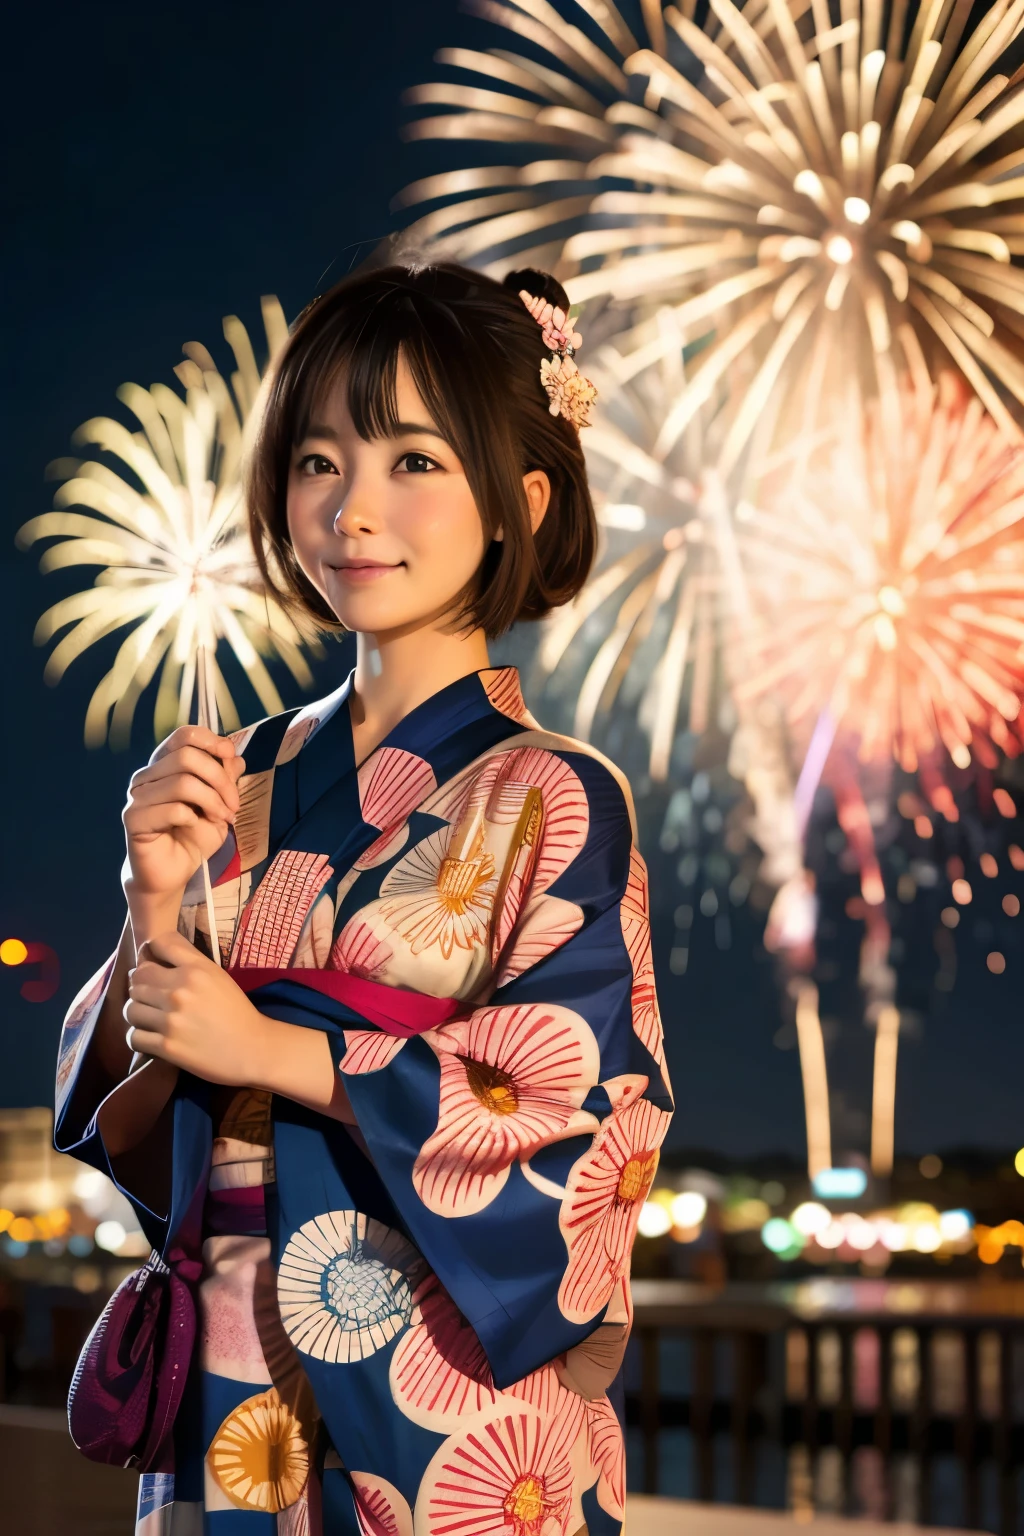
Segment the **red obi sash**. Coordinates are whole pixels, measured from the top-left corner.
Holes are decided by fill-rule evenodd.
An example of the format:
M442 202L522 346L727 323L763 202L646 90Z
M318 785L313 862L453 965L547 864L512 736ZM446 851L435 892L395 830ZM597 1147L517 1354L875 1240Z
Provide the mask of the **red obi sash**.
M420 1034L449 1021L465 1007L458 999L439 998L365 979L341 971L310 968L269 968L231 967L227 972L244 992L249 993L275 982L291 982L321 993L350 1008L391 1036L405 1038Z

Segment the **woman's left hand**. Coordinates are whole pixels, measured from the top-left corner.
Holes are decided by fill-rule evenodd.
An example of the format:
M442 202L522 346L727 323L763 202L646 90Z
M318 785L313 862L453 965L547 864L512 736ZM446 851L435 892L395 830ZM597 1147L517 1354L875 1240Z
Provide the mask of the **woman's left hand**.
M201 953L178 932L170 932L151 939L141 947L135 968L129 974L129 999L124 1009L125 1022L131 1026L129 1041L133 1049L168 1062L210 1082L230 1086L257 1086L268 1022L226 972Z

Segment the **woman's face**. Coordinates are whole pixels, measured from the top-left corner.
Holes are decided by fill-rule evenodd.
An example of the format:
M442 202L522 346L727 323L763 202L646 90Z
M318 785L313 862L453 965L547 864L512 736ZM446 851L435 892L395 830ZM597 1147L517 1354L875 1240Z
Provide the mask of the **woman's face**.
M450 615L454 600L479 569L486 548L481 519L459 458L441 436L421 398L403 358L399 359L396 386L399 426L396 436L365 441L357 432L348 409L343 378L317 413L319 418L293 452L287 496L287 523L299 566L347 629L377 636L425 627Z

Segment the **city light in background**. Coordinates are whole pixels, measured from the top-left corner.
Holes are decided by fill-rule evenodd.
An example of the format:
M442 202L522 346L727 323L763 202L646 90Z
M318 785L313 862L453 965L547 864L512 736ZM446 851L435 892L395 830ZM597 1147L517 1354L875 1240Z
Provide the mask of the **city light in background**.
M19 968L20 994L26 1001L37 1003L48 1002L56 993L60 984L60 963L55 950L46 944L36 941L26 942L18 937L9 937L0 942L0 964L11 969ZM26 966L32 973L21 979L21 966ZM38 973L34 973L36 966L40 967Z

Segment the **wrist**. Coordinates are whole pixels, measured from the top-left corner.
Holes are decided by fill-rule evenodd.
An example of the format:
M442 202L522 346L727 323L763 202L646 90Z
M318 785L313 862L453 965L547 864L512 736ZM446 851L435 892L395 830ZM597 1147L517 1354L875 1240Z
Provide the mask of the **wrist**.
M170 893L153 893L142 890L131 875L122 881L136 950L147 940L158 934L176 929L184 891L184 887Z
M248 1086L270 1092L278 1091L279 1085L275 1079L275 1063L280 1061L281 1034L288 1026L263 1014L250 1003L251 1016L247 1029L248 1050L251 1066L251 1072Z

